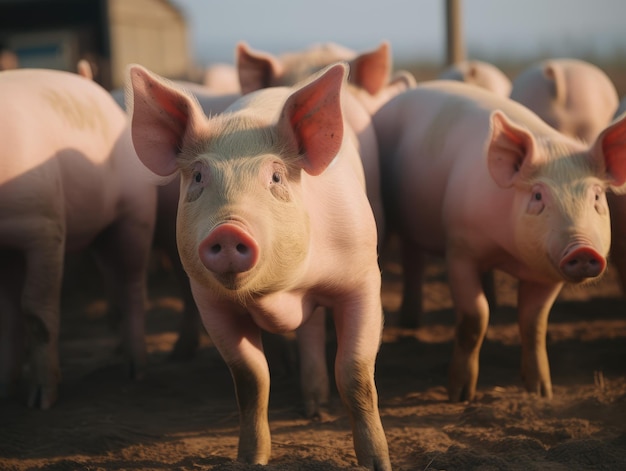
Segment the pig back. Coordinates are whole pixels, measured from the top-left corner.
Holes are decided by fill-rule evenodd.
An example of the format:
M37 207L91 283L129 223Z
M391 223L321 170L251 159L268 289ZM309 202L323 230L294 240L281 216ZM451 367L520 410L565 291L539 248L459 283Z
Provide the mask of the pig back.
M0 152L3 165L0 171L0 196L3 202L0 214L6 218L13 212L20 214L46 214L53 218L65 218L70 247L73 233L81 240L96 232L113 218L119 186L112 157L126 123L125 116L106 91L93 82L74 74L50 70L23 69L3 73L0 77L0 102L4 103L0 136L5 144Z
M499 191L488 170L485 150L490 129L490 116L494 110L501 110L512 119L539 134L550 134L555 132L531 112L509 99L461 82L439 80L424 83L394 98L373 116L379 142L383 199L390 224L430 250L441 253L445 247L445 220L471 214L476 220L485 206L484 201L491 201ZM497 205L504 205L506 201L499 199Z

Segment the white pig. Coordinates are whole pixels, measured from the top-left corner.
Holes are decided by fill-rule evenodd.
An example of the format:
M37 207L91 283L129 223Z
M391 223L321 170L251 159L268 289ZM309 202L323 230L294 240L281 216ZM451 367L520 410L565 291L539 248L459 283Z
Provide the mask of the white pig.
M448 392L451 401L470 400L475 396L479 365L479 352L488 324L489 308L482 289L480 275L487 270L499 269L519 278L518 306L522 351L522 377L528 391L551 397L552 388L545 342L549 311L564 282L581 283L604 273L610 242L610 223L605 191L623 185L626 179L626 118L604 130L591 146L557 132L522 105L474 86L452 81L436 81L423 84L392 99L373 116L380 144L384 201L390 224L400 235L409 252L424 250L445 254L448 276L457 317L456 333L451 363ZM413 262L405 256L405 267ZM410 278L405 283L415 286Z
M439 79L460 81L478 86L491 91L501 96L508 97L511 91L512 85L511 80L499 69L493 65L482 61L472 60L470 61L462 61L451 65L442 71L438 77Z
M293 88L277 87L246 95L221 114L207 120L194 99L139 66L131 67L129 83L133 90L132 133L136 152L147 167L164 178L180 172L181 186L177 225L177 240L182 263L189 276L193 293L205 327L232 372L240 411L239 460L250 463L268 463L271 446L268 418L269 372L261 341L261 330L282 333L299 329L303 343L307 341L323 360L323 348L315 337L323 323L317 307L332 308L336 328L338 345L335 368L337 386L351 420L357 462L370 469L391 470L387 444L379 415L373 372L382 328L382 316L375 222L363 188L362 169L350 130L344 123L340 95L347 70L345 65L334 65L310 81Z
M619 102L618 94L612 82L605 72L593 64L578 59L550 59L531 66L522 72L514 79L510 97L533 111L548 124L566 135L580 139L586 142L592 142L611 120Z
M71 73L49 70L22 69L0 73L0 100L2 104L0 165L0 249L8 254L1 266L2 327L0 331L0 383L3 393L10 393L19 377L24 331L29 349L31 372L28 405L48 409L56 400L60 373L58 351L60 315L60 299L64 253L92 246L108 280L115 281L116 305L123 309L123 345L131 361L131 373L139 376L146 360L144 329L145 278L155 218L156 188L139 176L146 173L133 150L127 118L105 90L92 81Z

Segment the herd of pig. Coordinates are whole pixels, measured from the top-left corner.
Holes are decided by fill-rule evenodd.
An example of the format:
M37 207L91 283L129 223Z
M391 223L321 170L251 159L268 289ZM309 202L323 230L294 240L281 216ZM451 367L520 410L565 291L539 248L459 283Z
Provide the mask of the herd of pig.
M335 373L337 389L349 415L357 461L368 469L391 470L387 443L380 418L374 376L383 323L379 258L393 235L401 242L404 273L402 323L415 325L420 312L425 253L444 255L457 321L447 387L451 401L472 400L476 391L481 347L490 314L482 276L496 268L519 279L518 303L523 379L527 391L549 398L553 395L545 341L549 311L564 283L581 283L604 274L609 250L622 278L626 279L626 180L626 114L622 116L615 87L601 69L580 60L548 60L526 70L512 82L492 65L470 61L445 70L439 79L418 84L407 71L392 72L390 44L384 42L375 50L360 54L330 43L278 57L237 45L236 68L216 71L207 85L169 81L138 65L129 66L125 90L105 92L82 67L78 74L48 70L17 70L0 72L1 125L0 176L0 396L15 394L22 371L28 372L28 405L45 410L54 404L60 379L59 354L60 299L64 253L89 247L96 256L114 307L121 312L122 343L133 377L140 377L147 358L144 334L147 267L153 246L169 253L183 289L185 305L174 356L192 357L198 345L200 320L232 373L240 415L239 461L266 464L271 456L268 411L270 376L260 332L296 332L300 361L302 396L307 417L319 415L330 395L325 356L325 317L332 316L337 338Z

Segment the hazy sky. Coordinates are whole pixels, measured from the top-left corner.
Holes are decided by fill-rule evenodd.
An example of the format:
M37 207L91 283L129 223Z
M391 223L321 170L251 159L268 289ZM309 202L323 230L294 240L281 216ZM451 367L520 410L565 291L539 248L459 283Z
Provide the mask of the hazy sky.
M358 51L370 50L378 46L381 40L390 40L395 59L410 61L426 59L443 62L445 51L445 0L172 0L186 15L190 29L191 46L196 60L202 64L219 61L233 62L236 41L245 40L253 48L275 53L297 50L316 42L333 41ZM549 56L587 56L591 54L614 55L620 53L626 61L626 0L462 0L463 30L469 57L490 60L510 57L525 60Z

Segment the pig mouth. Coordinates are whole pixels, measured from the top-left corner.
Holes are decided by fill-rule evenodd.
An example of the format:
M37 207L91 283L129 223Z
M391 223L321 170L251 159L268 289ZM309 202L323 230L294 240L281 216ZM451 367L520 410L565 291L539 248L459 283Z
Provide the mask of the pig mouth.
M245 273L237 272L227 272L218 274L213 272L212 274L216 281L226 289L230 291L238 291L243 289L247 284L248 280L250 277L250 273L246 272Z

